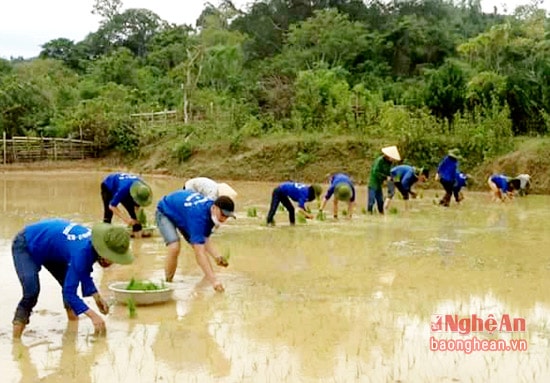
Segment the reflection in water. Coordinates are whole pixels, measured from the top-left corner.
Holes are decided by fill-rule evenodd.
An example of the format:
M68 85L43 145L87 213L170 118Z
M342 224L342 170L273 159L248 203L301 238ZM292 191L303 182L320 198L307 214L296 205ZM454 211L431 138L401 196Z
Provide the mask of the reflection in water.
M59 345L55 345L49 341L40 341L28 346L20 342L14 342L12 346L12 358L18 362L21 375L20 383L51 382L61 382L76 381L84 383L94 381L89 373L97 354L102 353L106 345L105 339L89 337L79 339L78 326L79 321L68 323Z
M0 369L8 382L54 381L117 382L258 382L312 382L323 381L346 382L451 382L543 382L550 381L550 336L549 259L550 229L546 225L550 212L548 197L532 196L506 204L487 204L486 194L468 193L468 198L459 206L443 209L430 203L435 192L425 191L426 198L415 199L411 211L383 217L356 214L351 221L308 221L293 228L283 223L272 229L263 225L274 183L230 182L240 194L237 200L238 218L215 232L217 246L232 253L229 268L217 270L227 289L225 294L215 294L207 284L202 284L190 247L183 247L179 261L174 300L166 304L137 308L137 317L131 320L127 306L114 303L106 319L108 330L106 339L93 339L91 326L84 319L76 335L65 329L66 321L55 281L44 278L42 289L53 293L42 295L33 318L33 329L23 335L23 345L12 345L9 322L0 325ZM105 173L68 174L5 173L0 175L3 196L0 226L0 274L4 279L0 306L11 314L21 293L11 261L11 238L26 223L45 216L61 216L89 224L102 218L99 184ZM477 334L480 338L525 339L529 342L528 352L438 352L429 350L430 324L433 313L467 316L509 315L527 319L527 332L516 334ZM134 264L93 271L99 290L112 301L108 288L111 282L133 278L162 280L165 248L159 235L131 242L137 259ZM182 179L146 176L157 198L181 187ZM246 217L247 207L257 207L259 218ZM357 201L366 201L366 187L359 187ZM457 334L438 334L451 340ZM154 205L146 213L153 217Z

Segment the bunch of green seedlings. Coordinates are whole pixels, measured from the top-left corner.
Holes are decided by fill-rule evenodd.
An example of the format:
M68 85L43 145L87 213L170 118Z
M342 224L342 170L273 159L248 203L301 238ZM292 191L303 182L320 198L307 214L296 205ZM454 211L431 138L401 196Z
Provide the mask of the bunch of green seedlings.
M138 222L143 226L141 227L147 227L147 217L144 209L142 208L140 208L138 212L136 217Z
M159 285L147 280L137 280L133 277L126 287L126 290L132 290L149 291L160 290L165 288L164 282L163 282Z
M297 215L297 222L301 224L306 224L307 222L307 220L303 213L299 212Z
M257 211L256 207L249 207L247 211L247 217L251 217L253 218L257 217Z
M326 213L324 211L320 210L319 210L316 216L316 220L323 221L327 220L326 219Z

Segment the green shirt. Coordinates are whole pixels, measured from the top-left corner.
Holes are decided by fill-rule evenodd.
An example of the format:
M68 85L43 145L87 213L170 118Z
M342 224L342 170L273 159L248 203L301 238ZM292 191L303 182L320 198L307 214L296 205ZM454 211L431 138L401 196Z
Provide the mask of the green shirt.
M370 174L368 187L377 190L381 190L384 182L390 175L391 167L392 163L386 159L382 154L374 162Z

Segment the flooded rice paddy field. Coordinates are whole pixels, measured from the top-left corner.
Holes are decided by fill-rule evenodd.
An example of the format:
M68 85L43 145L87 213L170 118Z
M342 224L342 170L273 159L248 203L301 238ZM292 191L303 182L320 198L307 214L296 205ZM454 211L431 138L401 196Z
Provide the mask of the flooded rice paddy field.
M0 277L2 281L0 335L0 369L3 382L356 382L550 382L550 282L548 276L550 269L550 196L527 196L507 205L491 203L487 194L466 192L464 202L446 209L433 204L438 190L424 190L421 198L411 201L411 210L405 213L401 199L393 202L398 214L368 216L361 212L366 203L366 186L358 186L358 207L352 220L333 221L329 203L327 219L289 227L286 211L279 211L275 218L277 226L269 229L264 223L274 183L228 182L238 191L237 216L212 236L214 244L224 252L231 251L230 267L216 270L227 291L220 295L201 282L202 274L188 245L183 246L175 279L176 289L171 303L137 307L137 317L131 318L127 307L116 303L107 286L114 281L136 278L162 280L165 248L160 236L133 240L136 262L128 266L115 265L102 271L96 264L93 277L103 296L112 301L111 312L106 317L107 337L94 337L91 321L83 315L78 324L68 324L63 307L59 287L47 272L41 272L42 293L20 345L11 340L11 319L21 292L11 259L11 239L26 224L45 217L64 217L89 225L103 217L99 186L105 172L8 172L0 174ZM170 177L144 176L153 188L155 200L183 185L184 180ZM486 342L501 340L509 346L528 345L527 350L490 351ZM459 343L479 348L470 352L434 350L443 344L460 348ZM248 208L257 208L257 218L247 216ZM154 219L154 206L147 208L148 218ZM437 328L442 317L448 325ZM507 317L518 327L507 326ZM451 323L455 315L461 326ZM86 300L95 309L93 299Z

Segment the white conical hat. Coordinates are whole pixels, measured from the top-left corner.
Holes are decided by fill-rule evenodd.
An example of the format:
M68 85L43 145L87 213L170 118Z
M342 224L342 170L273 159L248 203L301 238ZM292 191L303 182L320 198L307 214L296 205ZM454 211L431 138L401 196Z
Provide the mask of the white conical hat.
M391 158L397 161L400 161L401 159L400 155L396 146L390 146L382 148L382 153Z
M218 196L227 196L231 198L235 198L238 194L232 187L225 183L218 183Z

